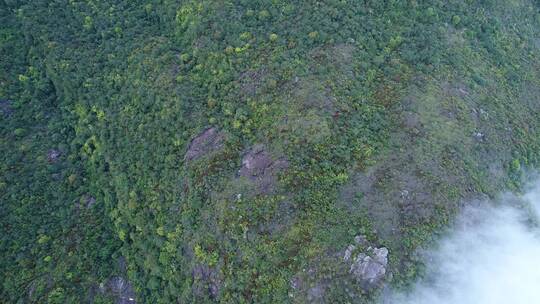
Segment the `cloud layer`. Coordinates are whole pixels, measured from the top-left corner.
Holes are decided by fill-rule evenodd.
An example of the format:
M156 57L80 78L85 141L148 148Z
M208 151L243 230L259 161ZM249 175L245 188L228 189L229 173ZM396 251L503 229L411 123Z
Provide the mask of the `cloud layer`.
M426 255L428 270L426 277L418 283L409 294L395 294L389 303L412 304L523 304L540 303L540 237L538 228L530 224L539 218L540 210L540 182L536 182L521 200L511 196L506 196L498 207L485 203L479 203L465 209L450 234L442 240L434 251ZM514 207L518 201L525 201L521 208Z

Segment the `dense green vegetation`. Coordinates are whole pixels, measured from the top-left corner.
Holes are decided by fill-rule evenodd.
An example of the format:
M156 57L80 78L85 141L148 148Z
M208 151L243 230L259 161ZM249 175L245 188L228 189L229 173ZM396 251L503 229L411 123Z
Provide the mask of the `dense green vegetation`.
M482 195L494 196L503 189L519 191L523 169L536 167L540 159L540 5L534 1L519 0L449 1L215 1L66 1L1 1L0 6L0 224L1 275L0 303L66 303L114 301L114 295L99 291L111 276L125 276L133 285L140 303L276 303L316 301L360 303L374 301L378 291L363 292L348 275L338 256L357 234L366 235L371 242L390 248L390 283L403 288L422 271L416 249L427 245L456 212L460 203ZM243 155L258 143L274 158L287 160L269 191L260 191L251 180L238 175ZM192 140L208 127L215 127L224 138L222 147L191 162L184 158ZM312 287L324 290L322 295L313 296ZM292 288L292 280L302 281L301 287ZM124 256L127 270L117 263Z

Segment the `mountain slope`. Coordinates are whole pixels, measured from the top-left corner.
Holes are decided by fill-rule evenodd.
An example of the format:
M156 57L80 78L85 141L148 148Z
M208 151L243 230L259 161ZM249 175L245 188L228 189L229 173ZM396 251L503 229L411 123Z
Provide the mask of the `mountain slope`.
M520 190L522 169L537 166L540 152L540 6L535 1L229 1L89 2L57 1L10 1L3 4L2 54L1 105L2 112L2 252L7 256L0 269L3 274L11 273L0 291L2 301L69 302L85 298L101 301L118 300L117 291L103 287L114 277L128 278L140 303L235 302L373 302L380 286L366 288L351 273L343 255L356 236L364 236L368 245L389 250L384 282L403 287L422 271L416 250L428 244L468 199L483 195L494 196L502 189ZM75 229L82 229L85 242L73 246ZM47 160L47 151L60 151L61 158ZM62 266L63 261L74 260L72 268ZM37 284L40 292L29 292Z

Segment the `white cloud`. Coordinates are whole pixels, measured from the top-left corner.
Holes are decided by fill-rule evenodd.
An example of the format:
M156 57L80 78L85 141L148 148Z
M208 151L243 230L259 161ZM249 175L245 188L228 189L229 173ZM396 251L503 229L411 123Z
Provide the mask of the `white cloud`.
M409 294L394 294L389 303L414 304L527 304L540 303L540 241L538 229L526 223L527 216L532 216L521 208L512 207L517 201L515 197L507 196L498 207L485 203L480 203L473 207L465 208L452 231L447 237L441 240L437 249L425 256L428 269L426 277L417 283ZM532 211L534 218L540 215L540 182L536 182L523 198Z

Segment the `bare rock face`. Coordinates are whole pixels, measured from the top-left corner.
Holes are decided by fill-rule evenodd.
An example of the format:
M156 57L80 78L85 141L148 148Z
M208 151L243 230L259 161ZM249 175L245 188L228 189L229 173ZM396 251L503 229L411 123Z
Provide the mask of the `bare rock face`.
M115 304L135 304L136 302L135 297L135 293L130 283L125 278L118 276L110 278L107 282L106 287L109 292L115 297Z
M92 207L96 202L96 198L90 195L86 194L87 195L83 195L76 203L76 207L79 208L80 208L84 207L88 209Z
M224 134L214 127L212 127L205 130L194 138L191 142L188 148L184 158L186 162L194 161L202 157L210 154L215 151L219 150L223 147L225 138Z
M88 196L90 195L86 196L85 202L86 204L86 208L90 208L96 203L96 199L92 196Z
M243 157L242 162L242 166L239 172L240 176L247 178L256 184L258 192L263 193L268 193L272 191L277 181L277 176L278 172L287 168L289 163L284 158L274 159L263 145L256 145L249 150Z
M361 236L357 236L355 239L355 244L349 245L345 251L344 260L351 263L349 273L353 275L354 277L364 290L368 290L380 285L385 278L388 261L388 249L384 247L376 248L370 246L363 250L362 249L366 244L365 238Z
M343 250L336 251L329 253L331 255L322 255L310 265L300 271L289 280L290 288L290 292L289 296L296 299L295 303L331 303L332 298L331 294L337 290L350 297L352 303L356 303L353 299L357 299L366 295L375 290L383 287L385 281L390 275L388 269L388 251L385 247L376 248L365 236L359 235Z
M49 149L47 153L47 159L49 163L54 163L60 158L61 154L62 153L58 150L54 149Z
M388 249L384 248L376 248L372 249L372 256L362 253L358 254L355 259L351 266L350 271L361 283L362 287L369 288L376 286L385 276L386 272Z
M202 265L202 264L194 267L192 274L194 281L193 287L192 287L194 294L201 296L204 294L208 294L212 299L216 299L219 294L219 292L221 285L221 279L217 270L207 265Z
M268 72L266 69L261 69L257 70L250 70L243 72L240 76L240 91L243 95L250 96L255 96L261 89L266 80Z
M324 296L326 292L326 286L320 282L319 283L309 289L307 293L307 299L309 303L323 303L324 301Z
M289 283L293 293L290 294L293 298L295 293L302 296L293 303L309 303L314 304L323 303L327 303L325 300L325 296L327 292L330 288L331 280L327 279L317 279L314 281L310 280L317 277L317 268L309 268L304 270L292 278Z

